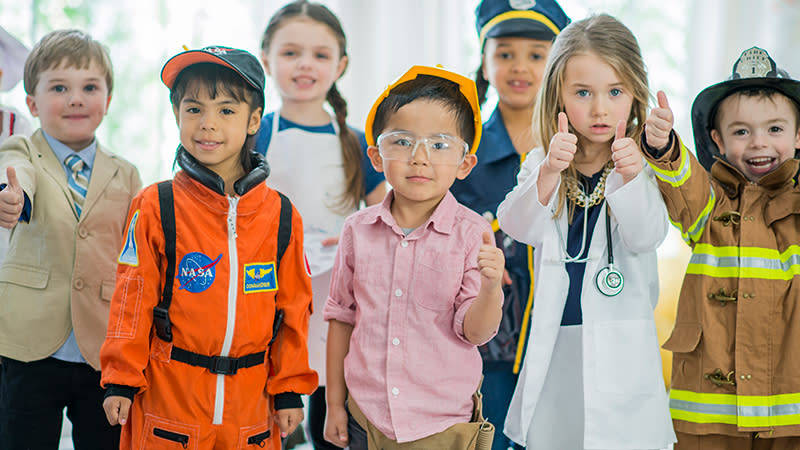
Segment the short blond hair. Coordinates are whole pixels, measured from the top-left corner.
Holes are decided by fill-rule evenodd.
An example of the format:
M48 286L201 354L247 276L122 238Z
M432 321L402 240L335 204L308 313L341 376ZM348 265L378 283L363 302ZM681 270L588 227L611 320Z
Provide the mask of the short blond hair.
M40 73L61 66L83 69L90 67L91 63L95 62L103 72L107 85L109 96L113 88L113 68L107 48L87 34L77 29L52 31L43 37L34 47L25 62L23 79L25 92L32 96L38 84Z

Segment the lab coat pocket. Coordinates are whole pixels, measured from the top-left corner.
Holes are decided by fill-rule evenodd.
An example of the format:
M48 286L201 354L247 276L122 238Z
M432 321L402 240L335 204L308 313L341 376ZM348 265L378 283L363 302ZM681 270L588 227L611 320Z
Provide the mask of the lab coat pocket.
M604 322L597 325L594 342L596 365L595 381L598 391L611 393L640 394L652 393L656 388L664 389L660 377L660 357L655 327L653 320L629 320L625 321Z

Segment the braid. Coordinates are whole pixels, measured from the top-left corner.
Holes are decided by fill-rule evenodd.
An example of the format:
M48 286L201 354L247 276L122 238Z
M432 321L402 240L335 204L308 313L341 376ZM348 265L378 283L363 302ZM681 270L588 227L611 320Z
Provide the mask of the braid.
M475 80L477 91L479 105L481 106L485 103L488 90L490 84L488 80L484 77L483 72L484 66L482 62L476 72Z
M339 128L339 132L345 179L345 189L340 195L336 209L343 213L348 213L358 207L359 202L365 195L365 185L363 177L362 161L363 157L361 146L356 135L346 124L347 104L334 83L327 94L326 99L333 108Z

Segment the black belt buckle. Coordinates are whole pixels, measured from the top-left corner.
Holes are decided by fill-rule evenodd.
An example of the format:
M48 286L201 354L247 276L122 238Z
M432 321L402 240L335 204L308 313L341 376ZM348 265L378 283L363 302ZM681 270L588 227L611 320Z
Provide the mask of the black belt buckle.
M230 375L234 375L238 370L238 358L234 358L221 356L214 356L210 358L210 364L208 368L210 372L217 374Z
M168 309L156 305L153 309L153 321L158 337L167 342L172 342L171 326Z

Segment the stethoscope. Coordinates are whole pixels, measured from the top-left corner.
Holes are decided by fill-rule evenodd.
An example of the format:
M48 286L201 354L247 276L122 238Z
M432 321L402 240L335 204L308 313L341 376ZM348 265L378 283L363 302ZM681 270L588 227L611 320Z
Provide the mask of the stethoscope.
M613 248L611 236L610 216L607 215L605 223L607 243L608 264L599 270L595 278L595 282L598 289L605 296L612 297L617 295L622 291L624 284L623 274L614 267ZM583 226L581 247L578 253L574 256L570 255L559 226L556 222L556 227L562 247L566 256L561 261L565 263L583 263L589 261L590 257L580 258L585 249L588 221L588 212L589 206L584 204Z

